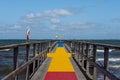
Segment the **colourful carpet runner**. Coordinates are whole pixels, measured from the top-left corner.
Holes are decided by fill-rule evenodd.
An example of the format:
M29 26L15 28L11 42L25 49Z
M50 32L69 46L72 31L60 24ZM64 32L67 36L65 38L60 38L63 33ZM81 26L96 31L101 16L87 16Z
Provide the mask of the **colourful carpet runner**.
M69 58L71 57L71 54L67 53L64 48L63 45L64 44L59 43L57 48L55 52L56 53L50 53L46 56L51 57L52 57L52 60L48 69L48 71L46 75L44 80L78 80L76 76L75 72Z

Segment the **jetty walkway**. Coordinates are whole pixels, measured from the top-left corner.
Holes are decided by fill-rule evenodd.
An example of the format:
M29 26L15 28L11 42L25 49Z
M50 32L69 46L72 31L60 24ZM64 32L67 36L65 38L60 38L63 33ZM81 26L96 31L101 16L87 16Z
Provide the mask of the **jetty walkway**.
M14 71L9 74L2 79L3 80L120 80L119 78L118 78L113 74L109 72L109 49L116 49L120 50L120 47L118 46L103 44L86 42L82 41L78 41L74 40L75 41L69 40L53 40L49 41L33 42L30 42L18 44L6 46L2 46L1 45L0 50L12 48L13 50L14 55L13 59L14 65ZM18 66L18 60L19 48L24 46L26 49L26 63L20 66ZM101 46L104 50L104 65L102 66L96 63L97 49L98 48L100 48ZM30 56L31 46L33 47L32 51L33 55L32 57ZM98 71L102 73L100 75L102 75L102 77L98 77L98 72Z
M71 57L71 54L66 52L63 46L62 45L64 44L60 43L59 43L57 48L55 52L56 53L49 53L47 56L52 58L52 60L49 67L46 75L44 80L56 80L54 79L61 80L77 80L77 78L74 70L69 58Z

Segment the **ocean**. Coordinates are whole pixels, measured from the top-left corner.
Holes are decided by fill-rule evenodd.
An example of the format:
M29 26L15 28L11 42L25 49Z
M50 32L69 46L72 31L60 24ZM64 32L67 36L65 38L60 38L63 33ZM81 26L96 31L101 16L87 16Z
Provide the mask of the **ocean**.
M13 50L11 49L6 49L2 51L0 51L0 79L4 77L6 75L10 73L13 69ZM120 72L120 50L117 50L111 49L109 50L110 54L109 59L110 57L109 61L109 65L110 65L109 71L119 78L120 78L120 74L119 76ZM116 45L120 46L120 40L86 40L84 41L94 42L107 44ZM15 40L0 40L0 46L8 45L13 44L23 43L27 41L25 40L17 40L13 39ZM19 57L18 62L19 60L19 66L23 64L24 62L25 64L25 49L24 47L20 47L19 54L18 59ZM102 66L103 64L103 49L97 49L97 61L96 61L98 64ZM33 41L42 41L40 40L30 40Z

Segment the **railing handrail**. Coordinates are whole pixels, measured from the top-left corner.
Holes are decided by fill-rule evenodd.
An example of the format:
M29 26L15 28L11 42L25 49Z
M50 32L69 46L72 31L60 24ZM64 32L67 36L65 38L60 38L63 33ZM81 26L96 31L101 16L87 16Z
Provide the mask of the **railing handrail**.
M32 63L36 60L37 60L37 58L41 56L46 50L47 52L47 49L45 50L40 54L37 56L36 56L24 64L19 67L15 70L3 78L2 80L5 80L14 78L16 76L25 69Z
M17 79L18 77L18 76L22 70L23 71L25 69L27 69L26 74L26 80L28 80L32 77L35 72L33 71L36 71L34 70L39 68L39 67L47 57L47 53L51 50L49 50L50 48L55 46L57 43L58 42L54 40L52 41L48 40L50 41L38 41L22 43L10 45L2 46L0 46L0 49L9 49L9 48L13 49L14 57L13 55L14 67L14 71L10 73L1 80L10 80L14 78L16 79L14 80L19 80ZM27 62L22 65L18 67L18 59L19 51L19 47L22 47L20 46L25 46L26 52L26 60ZM31 46L33 46L33 53L32 51L33 55L33 58L30 59L30 55L29 57ZM29 67L32 63L33 67L33 70L31 74L29 74ZM35 55L37 51L38 56L35 56ZM36 69L35 66L36 65L37 64L37 65ZM36 63L36 59L37 61L38 62ZM41 57L43 58L40 58Z
M93 80L95 79L96 80L95 77L96 76L94 70L96 70L96 69L102 72L104 76L104 80L107 80L107 77L111 79L112 80L119 80L117 77L108 71L109 65L109 49L119 49L120 51L120 46L112 45L107 44L97 43L82 41L78 41L74 40L76 41L72 40L72 41L69 40L65 42L67 43L65 44L70 45L68 46L72 49L74 49L74 51L72 51L73 55L73 58L76 54L75 60L76 59L77 62L78 60L78 63L82 68L88 75L88 76L91 80L92 78L89 74L91 73L87 73L89 69L88 70L88 66L89 64L93 66L94 69L93 70L94 74L93 72L94 76L93 74ZM104 60L104 64L105 65L101 66L96 63L97 49L99 49L99 47L103 48L104 50L104 58L103 56ZM80 64L79 56L83 57L81 58L82 62ZM89 50L91 49L92 51L93 49L92 54L89 54ZM91 55L93 56L88 56Z
M31 44L36 44L48 42L50 41L32 41L30 42L21 43L15 44L6 45L4 46L0 46L0 51L2 49L6 49L13 48L19 46L23 46Z
M62 40L69 43L70 42L71 43L72 42L76 44L72 45L72 47L74 47L76 51L76 53L80 53L81 52L77 51L79 45L82 45L81 47L83 51L84 49L84 47L82 48L83 44L85 47L86 45L86 50L85 54L87 55L82 54L85 52L81 53L82 58L83 56L84 58L85 59L91 64L98 70L102 72L105 76L106 78L106 76L110 78L111 79L118 80L118 78L107 71L108 65L107 67L108 61L109 56L108 58L109 54L108 56L109 52L109 49L119 49L120 51L120 46L105 44L101 43L89 42L85 41L81 41L75 40L76 41L72 40L73 41L67 40ZM92 48L94 49L94 47L102 47L104 48L104 54L106 55L103 55L107 57L105 58L104 59L105 62L104 67L102 67L90 59L91 58L87 56L89 52L88 53L89 49L88 45L90 45L95 46ZM50 42L48 41L35 41L33 42L29 42L17 44L8 45L4 46L0 46L0 50L3 49L14 48L12 49L16 48L16 50L17 50L19 46L25 46L33 44L39 44ZM28 65L34 62L35 59L36 61L37 57L35 57L30 61L29 61L20 67L15 70L15 71L10 74L10 76L14 76L14 78L16 74L16 77L18 73L17 72L18 70L23 69L23 66L25 69L26 65L30 66ZM51 46L50 48L49 44L47 47L48 49L52 49L52 47L56 45L57 41L56 43L54 39L54 42ZM95 48L95 54L96 56L96 52L97 48ZM45 53L47 52L45 51L43 50L42 53L46 52ZM96 61L95 55L94 58ZM71 46L70 44L69 47ZM8 75L7 78L9 77ZM67 47L68 49L68 46Z
M85 44L93 45L105 47L111 48L120 49L120 46L119 45L115 45L102 43L94 42L84 41L80 41L74 40L76 41L73 40L72 42L77 42ZM66 39L66 41L67 41L67 40ZM68 39L68 41L69 41L69 40Z

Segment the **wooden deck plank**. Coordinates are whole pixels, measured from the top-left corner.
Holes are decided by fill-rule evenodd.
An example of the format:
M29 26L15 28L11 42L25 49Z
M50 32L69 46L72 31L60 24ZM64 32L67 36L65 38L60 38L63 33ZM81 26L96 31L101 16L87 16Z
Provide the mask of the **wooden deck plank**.
M72 64L75 71L76 75L77 76L78 80L87 80L87 79L79 68L73 59L74 58L70 58L70 60Z
M36 72L31 79L32 80L44 80L44 78L47 72L50 62L51 62L51 58L47 58Z
M50 59L52 58L47 58L47 59L38 70L32 78L31 80L45 80L43 79L48 80L52 80L54 77L54 80L67 80L65 79L74 80L87 80L86 78L75 62L70 56L66 56L66 58L65 55L70 55L70 53L66 53L66 52L63 47L61 48L57 48L56 53L55 51L56 55L55 57L55 54L51 53L53 54L48 54L49 57L53 57L54 55L55 60ZM68 78L72 76L70 76L66 77L65 74L66 76L67 74L67 72L71 74L68 74L69 75L73 75L73 72L75 77L76 75L75 79L70 78L70 79ZM63 62L64 62L67 61L67 64L66 62L64 66L64 64ZM72 67L72 70L71 68L69 69L67 68L70 67ZM65 66L67 66L65 65L69 66L66 68ZM49 74L47 74L47 73L48 70L48 73L51 73ZM70 64L68 65L68 63L72 63ZM51 65L53 65L52 67L51 69ZM63 60L62 61L62 62L59 61ZM59 64L59 66L56 65ZM46 73L47 75L47 76L46 78ZM61 55L64 54L63 56ZM63 77L64 76L65 76L65 78ZM65 58L65 60L63 59ZM52 73L51 71L52 69ZM61 79L58 79L59 78Z

